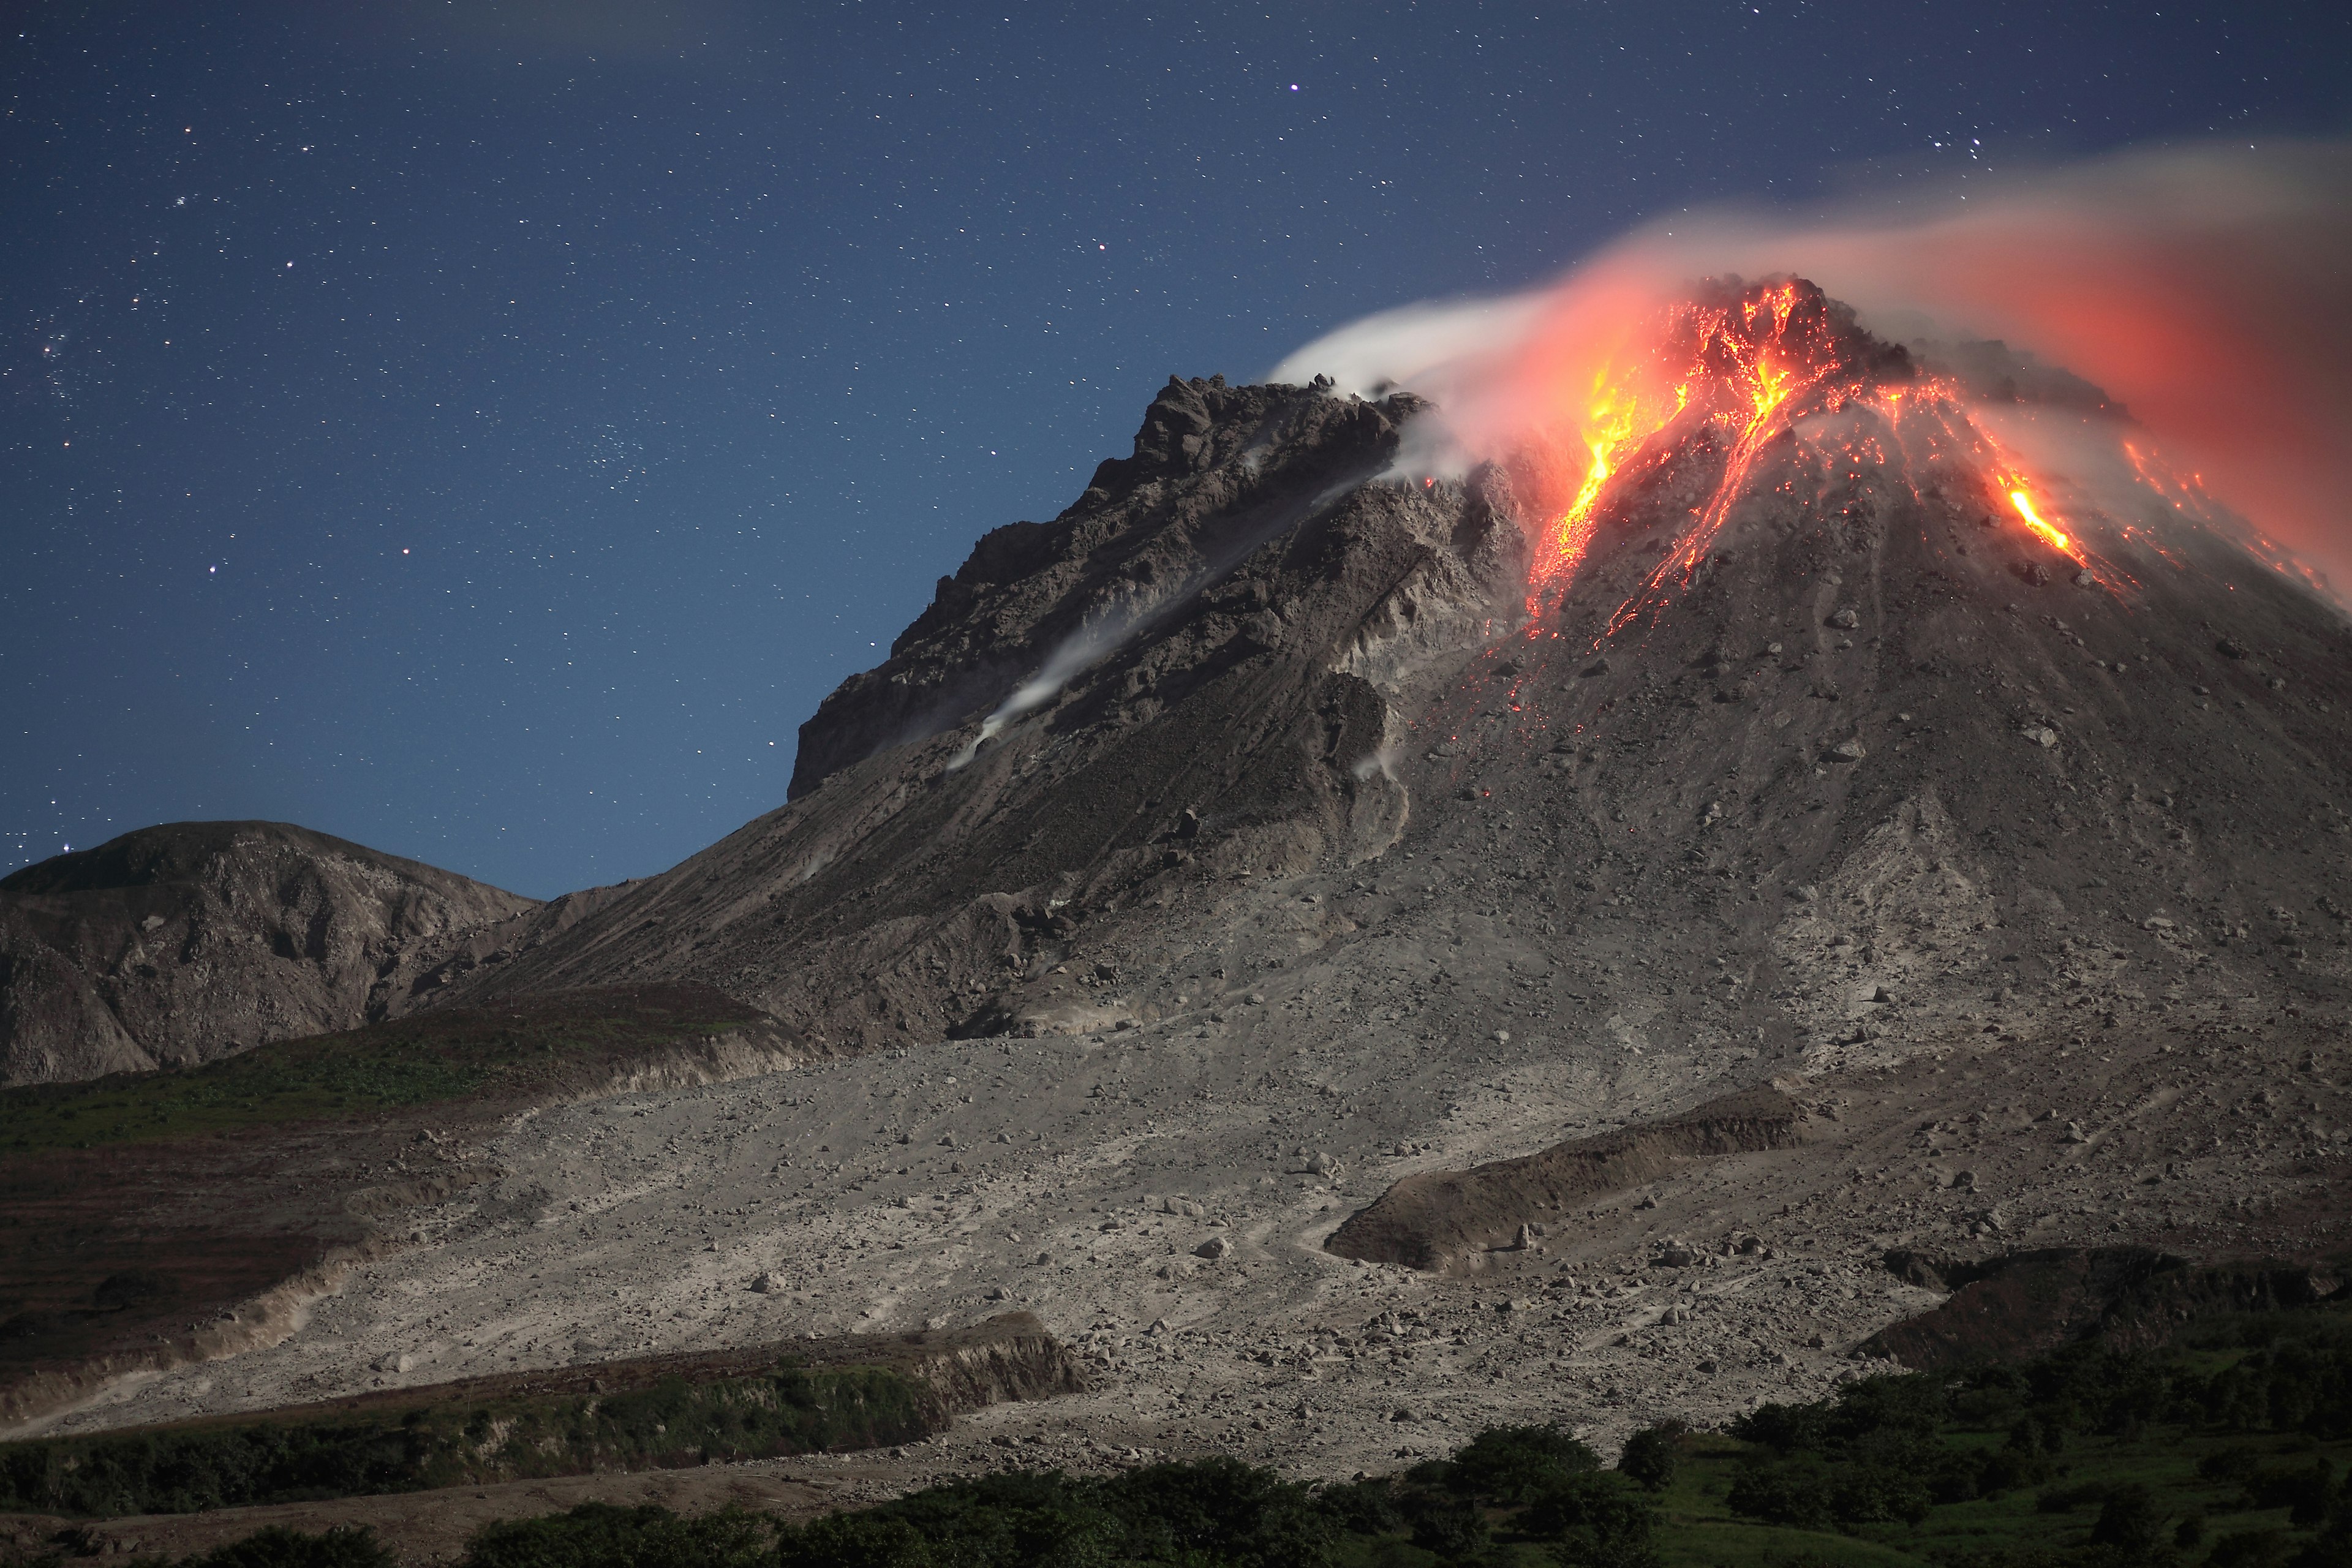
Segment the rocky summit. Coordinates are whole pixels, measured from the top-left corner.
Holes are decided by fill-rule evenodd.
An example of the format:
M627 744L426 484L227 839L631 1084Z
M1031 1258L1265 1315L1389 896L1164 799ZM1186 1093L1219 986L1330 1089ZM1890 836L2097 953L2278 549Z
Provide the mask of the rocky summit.
M1422 472L1405 437L1434 411L1411 395L1173 379L1067 511L988 531L878 667L844 682L803 729L790 801L666 874L557 910L498 910L497 962L439 969L435 1006L662 984L709 987L807 1044L793 1071L548 1108L489 1139L474 1185L403 1217L413 1236L225 1376L189 1366L51 1419L64 1431L328 1398L356 1390L780 1338L940 1326L1022 1308L1082 1350L1091 1388L858 1472L877 1490L916 1482L992 1434L1036 1437L1029 1458L1080 1466L1213 1446L1323 1476L1443 1452L1495 1420L1558 1420L1597 1434L1822 1394L1908 1321L2011 1254L2321 1260L2344 1247L2352 819L2352 626L2224 518L2054 503L1975 416L1994 345L1938 358L1879 341L1808 284L1720 285L1677 321L1694 379L1590 497L1565 493L1540 453ZM2126 417L2060 376L2069 419ZM2088 1285L2032 1315L2105 1310ZM2031 414L2032 381L2006 377L2003 409ZM2020 1343L2072 1331L2055 1318L2015 1325Z

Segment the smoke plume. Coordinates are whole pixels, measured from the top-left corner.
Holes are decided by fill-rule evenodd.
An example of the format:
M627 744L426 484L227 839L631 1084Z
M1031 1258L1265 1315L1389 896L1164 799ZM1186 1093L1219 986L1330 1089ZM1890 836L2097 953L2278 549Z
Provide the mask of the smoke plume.
M1286 359L1272 378L1300 383L1321 372L1352 392L1405 385L1438 401L1459 458L1473 459L1560 440L1595 380L1664 304L1705 276L1801 274L1852 305L1885 337L1998 340L2095 384L2126 409L2175 471L2193 473L2206 491L2343 584L2352 584L2352 142L2302 143L2262 148L2212 144L2098 161L1795 216L1727 207L1652 224L1603 248L1550 288L1514 298L1394 310L1345 328Z

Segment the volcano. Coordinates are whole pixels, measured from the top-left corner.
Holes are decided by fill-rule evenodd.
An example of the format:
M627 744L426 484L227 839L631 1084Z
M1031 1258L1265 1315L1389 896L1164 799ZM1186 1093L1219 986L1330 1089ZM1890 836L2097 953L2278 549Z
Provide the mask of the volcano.
M2352 630L2311 582L2147 449L2126 409L1998 344L1898 345L1800 279L1706 283L1639 335L1639 352L1559 387L1555 437L1473 465L1436 461L1445 413L1412 394L1172 379L1068 510L989 531L877 668L845 681L804 727L789 802L662 876L498 925L497 947L435 973L436 995L471 1005L601 986L694 984L758 1008L811 1049L805 1069L604 1110L555 1107L504 1138L494 1195L428 1217L435 1240L319 1310L318 1327L246 1358L253 1403L345 1387L354 1337L444 1379L509 1359L697 1349L741 1336L920 1324L1017 1303L1089 1351L1098 1393L1057 1416L1102 1442L1167 1452L1208 1440L1337 1474L1508 1417L1609 1430L1823 1389L1873 1334L1938 1301L1935 1272L1881 1260L2103 1246L2319 1260L2343 1245ZM173 1375L88 1419L114 1422L220 1405Z
M1401 430L1428 411L1408 394L1370 403L1308 389L1171 381L1135 439L1060 519L992 531L875 669L845 681L803 729L792 803L492 973L497 991L686 978L715 984L845 1046L1163 1025L1253 989L1272 960L1287 992L1346 971L1357 1015L1425 1032L1428 982L1391 944L1473 958L1439 1010L1448 1032L1532 1024L1561 1037L1618 1015L1728 1075L1878 1058L1971 1023L2071 1040L2155 1005L2060 980L2084 942L2148 956L2196 945L2201 969L2258 991L2340 984L2347 630L2341 614L2219 519L2189 521L2156 485L2145 517L2070 516L1972 416L1963 383L1871 334L1806 283L1725 286L1665 322L1654 361L1602 396L1594 463L1580 479L1538 451L1452 479L1399 472ZM1505 963L1547 974L1543 987L1493 983ZM2055 984L2092 1008L2019 1002Z

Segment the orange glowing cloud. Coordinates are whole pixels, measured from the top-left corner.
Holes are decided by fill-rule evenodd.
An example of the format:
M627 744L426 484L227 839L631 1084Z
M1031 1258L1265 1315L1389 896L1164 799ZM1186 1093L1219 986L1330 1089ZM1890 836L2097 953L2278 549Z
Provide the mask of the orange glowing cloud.
M2327 142L2137 153L1922 193L1803 216L1725 209L1651 225L1606 247L1549 289L1518 299L1400 311L1339 331L1284 362L1276 377L1300 381L1324 370L1355 391L1391 382L1425 392L1441 404L1456 460L1532 451L1550 466L1562 512L1605 484L1630 441L1657 426L1673 392L1641 374L1642 333L1700 277L1802 275L1858 309L1883 335L1900 336L1926 316L1941 334L2001 339L2094 383L2124 406L2173 468L2343 584L2352 584L2352 143ZM2053 546L2067 548L2046 496L2032 490L2011 503Z

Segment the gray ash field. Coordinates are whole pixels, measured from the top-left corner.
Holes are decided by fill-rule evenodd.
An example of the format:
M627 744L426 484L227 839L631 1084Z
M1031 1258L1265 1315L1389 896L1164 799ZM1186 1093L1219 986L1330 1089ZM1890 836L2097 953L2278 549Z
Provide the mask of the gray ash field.
M2063 551L2009 504L2007 477L1957 413L1923 426L1927 373L1799 285L1774 338L1811 379L1753 420L1696 416L1650 442L1600 504L1564 572L1533 469L1442 478L1391 471L1414 400L1172 381L1120 459L1061 518L992 531L877 669L847 681L805 729L793 801L665 875L504 925L441 973L467 1002L593 985L693 981L757 1007L830 1057L761 1079L541 1109L472 1152L489 1179L408 1220L424 1241L367 1265L277 1346L122 1385L49 1426L71 1431L603 1357L966 1321L1024 1307L1089 1356L1092 1393L982 1412L938 1442L853 1466L868 1491L1015 1460L1100 1465L1219 1447L1303 1474L1344 1475L1445 1449L1495 1421L1553 1418L1605 1438L1669 1414L1702 1423L1853 1375L1855 1347L1942 1298L1883 1266L1889 1247L1978 1259L2027 1247L2141 1245L2200 1259L2344 1252L2352 674L2344 616L2220 522L2078 517ZM1682 1119L1736 1094L1780 1107L1774 1137L1655 1138L1622 1163L1542 1150ZM1325 1245L1409 1176L1377 1246Z

